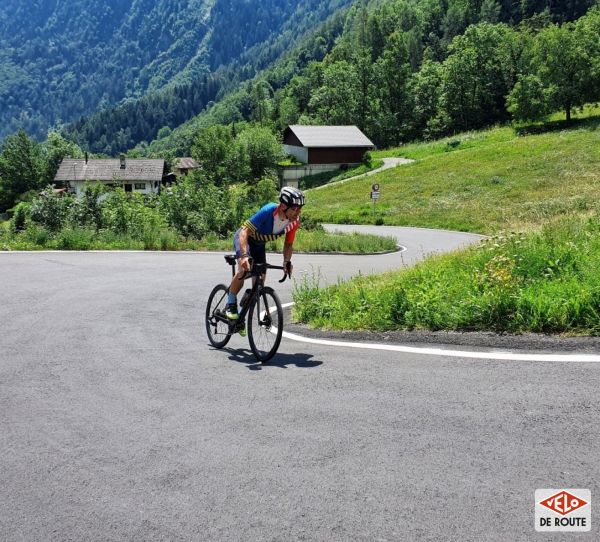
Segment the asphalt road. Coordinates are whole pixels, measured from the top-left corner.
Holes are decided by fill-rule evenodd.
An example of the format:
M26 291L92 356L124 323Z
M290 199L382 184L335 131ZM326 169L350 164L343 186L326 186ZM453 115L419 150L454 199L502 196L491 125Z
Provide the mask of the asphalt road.
M598 519L593 515L590 534L547 536L534 531L534 491L539 488L589 488L594 501L600 476L599 363L512 362L343 348L284 340L272 366L255 364L246 340L237 337L221 352L208 347L203 324L204 303L212 285L226 279L228 270L220 253L0 253L0 540L433 540L598 540ZM334 256L295 256L296 274L318 268L328 282L342 276L394 268L432 251L450 250L470 240L466 235L423 230L397 229L404 252L374 257ZM289 284L279 290L284 301L291 299Z

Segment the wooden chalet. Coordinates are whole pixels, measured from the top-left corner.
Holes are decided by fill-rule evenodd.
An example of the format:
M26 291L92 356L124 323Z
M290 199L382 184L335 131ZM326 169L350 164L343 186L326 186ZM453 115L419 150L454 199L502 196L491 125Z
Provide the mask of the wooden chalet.
M283 137L283 146L286 153L295 157L304 164L358 164L362 162L365 152L374 148L374 145L357 126L314 126L290 125L285 129Z

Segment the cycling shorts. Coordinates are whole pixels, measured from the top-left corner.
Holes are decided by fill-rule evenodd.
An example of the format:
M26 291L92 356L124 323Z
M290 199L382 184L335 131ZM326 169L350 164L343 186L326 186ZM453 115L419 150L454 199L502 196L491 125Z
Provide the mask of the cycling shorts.
M249 237L247 239L250 257L252 257L255 263L266 263L266 243L264 242L256 241ZM236 254L236 258L240 258L242 252L240 247L239 236L241 228L236 231L233 239L234 243L234 249Z

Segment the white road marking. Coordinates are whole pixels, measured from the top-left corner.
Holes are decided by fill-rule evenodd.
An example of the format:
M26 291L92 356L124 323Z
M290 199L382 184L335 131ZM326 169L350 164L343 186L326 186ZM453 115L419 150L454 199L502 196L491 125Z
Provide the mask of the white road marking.
M531 354L516 352L492 351L488 352L459 350L425 347L413 347L400 345L378 344L310 338L293 333L283 331L283 337L291 340L313 344L341 347L393 351L422 355L426 355L494 360L513 361L529 361L583 363L600 363L600 355L590 354ZM282 308L293 306L294 302L282 304ZM277 332L276 328L272 326L272 332Z

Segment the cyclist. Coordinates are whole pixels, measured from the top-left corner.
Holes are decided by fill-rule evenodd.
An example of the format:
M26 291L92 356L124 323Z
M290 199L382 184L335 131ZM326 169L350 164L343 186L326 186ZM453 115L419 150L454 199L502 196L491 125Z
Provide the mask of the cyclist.
M234 246L238 263L238 271L231 281L227 305L225 313L229 320L238 320L237 295L243 286L246 272L250 271L249 257L253 259L255 263L266 263L265 243L285 235L285 241L283 249L283 260L286 273L291 276L293 267L291 261L294 240L300 221L301 210L305 203L304 193L295 187L283 187L280 192L279 203L269 203L265 205L239 228L234 235Z

